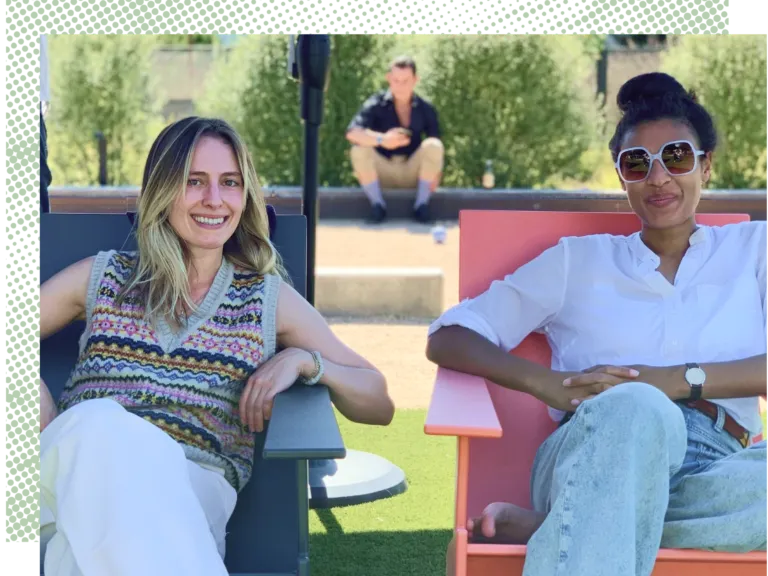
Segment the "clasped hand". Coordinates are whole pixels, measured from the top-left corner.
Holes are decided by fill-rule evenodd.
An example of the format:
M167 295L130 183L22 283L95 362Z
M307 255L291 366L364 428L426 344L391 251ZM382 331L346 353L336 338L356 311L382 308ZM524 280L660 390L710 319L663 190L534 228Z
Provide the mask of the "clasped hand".
M391 150L406 146L410 143L410 137L399 128L392 128L383 135L381 146L386 149Z
M244 425L248 426L250 432L262 432L264 425L264 421L270 419L275 395L291 387L299 377L314 368L314 362L311 355L307 351L296 348L289 348L281 351L265 362L250 376L243 390L239 405L240 417Z
M574 411L579 404L617 385L632 381L637 381L642 373L642 381L653 383L658 379L652 375L659 369L645 366L624 366L598 365L580 372L554 372L539 387L539 398L551 407L565 411Z

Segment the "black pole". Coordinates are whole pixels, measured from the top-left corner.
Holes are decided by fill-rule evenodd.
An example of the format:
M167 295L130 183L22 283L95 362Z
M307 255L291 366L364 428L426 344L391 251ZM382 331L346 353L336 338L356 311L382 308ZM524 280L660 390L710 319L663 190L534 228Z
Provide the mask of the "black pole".
M329 76L330 42L330 35L299 35L296 47L296 60L300 84L301 104L301 117L304 123L305 129L303 182L303 206L302 211L307 220L307 300L314 305L315 283L316 228L319 214L318 188L319 127L322 123L324 93L327 88Z
M316 259L316 230L319 217L319 202L317 189L318 171L319 125L305 122L304 127L305 140L304 153L304 170L303 213L307 221L307 287L306 296L309 303L314 305L315 299L315 275L314 271Z
M318 191L318 152L319 128L322 122L324 93L329 79L330 35L300 35L295 47L291 38L289 51L288 70L290 75L299 79L301 83L301 117L304 123L305 132L303 184L303 213L307 220L307 300L314 306L315 286L315 251L316 229L319 212ZM334 471L335 478L343 478L348 482L362 479L366 461L355 460L347 453L346 466L325 460L310 460L308 466L300 465L300 482L305 483L307 478L311 492L327 495L328 490L323 479L326 466ZM399 472L403 480L396 485L387 488L388 495L397 494L404 491L406 484L401 470L393 471L394 466L387 462L388 468L379 478L399 477L395 472ZM353 494L353 501L363 502L380 497L376 492L373 496L365 492L365 484L360 494ZM301 475L307 467L310 473L306 477ZM351 495L346 493L344 499Z

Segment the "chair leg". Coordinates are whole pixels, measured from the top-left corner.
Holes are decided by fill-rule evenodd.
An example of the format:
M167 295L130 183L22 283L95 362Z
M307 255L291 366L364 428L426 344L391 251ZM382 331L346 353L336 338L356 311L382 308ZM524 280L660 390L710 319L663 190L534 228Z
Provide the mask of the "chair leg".
M309 576L310 572L309 543L309 503L308 480L308 460L297 460L297 472L298 494L299 501L298 506L298 517L299 530L297 576Z
M458 441L456 497L455 522L455 576L467 576L467 552L468 536L466 528L467 516L468 483L469 469L469 437L459 437Z

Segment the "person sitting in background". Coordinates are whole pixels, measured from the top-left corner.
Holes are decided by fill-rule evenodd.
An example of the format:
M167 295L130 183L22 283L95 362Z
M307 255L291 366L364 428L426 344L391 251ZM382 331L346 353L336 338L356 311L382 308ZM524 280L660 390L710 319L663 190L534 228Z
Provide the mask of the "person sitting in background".
M632 78L621 89L616 100L623 115L609 144L618 175L642 230L629 236L598 235L567 237L502 280L493 282L486 292L445 312L429 329L427 357L442 367L483 377L503 387L529 393L547 405L560 426L539 446L531 473L531 510L503 502L491 502L479 516L468 520L469 538L528 545L523 575L564 574L575 576L650 576L660 547L745 552L766 548L766 453L758 397L766 393L766 221L712 227L698 224L695 215L703 185L710 179L717 138L712 117L672 76L655 73ZM533 331L546 335L552 351L551 369L509 354ZM449 548L447 574L454 572Z
M104 251L64 269L41 286L41 338L45 339L78 318L86 320L79 358L56 407L45 383L41 381L41 530L54 525L55 531L45 545L45 576L158 576L162 575L225 576L225 530L238 495L252 474L255 437L270 417L275 396L299 381L328 386L334 406L351 421L386 426L395 414L383 374L339 340L316 310L285 281L278 254L269 239L268 216L252 161L240 136L224 121L192 117L178 121L161 132L148 154L138 205L137 252Z
M386 76L390 89L375 94L366 101L349 125L346 136L352 146L350 153L353 170L371 204L370 222L379 223L386 219L386 206L381 188L416 188L416 197L413 209L414 220L425 223L430 221L429 206L430 195L438 186L443 166L444 151L440 136L437 112L431 104L414 92L418 79L415 62L409 57L401 57L394 60Z

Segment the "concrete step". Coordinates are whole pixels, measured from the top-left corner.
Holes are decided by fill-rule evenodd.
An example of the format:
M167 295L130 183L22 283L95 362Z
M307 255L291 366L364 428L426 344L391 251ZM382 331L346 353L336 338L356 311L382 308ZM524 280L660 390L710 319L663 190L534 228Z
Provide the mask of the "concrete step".
M388 316L393 317L435 319L442 313L444 274L440 268L415 267L411 268L347 267L317 267L316 271L315 290L315 306L323 315L363 318Z

